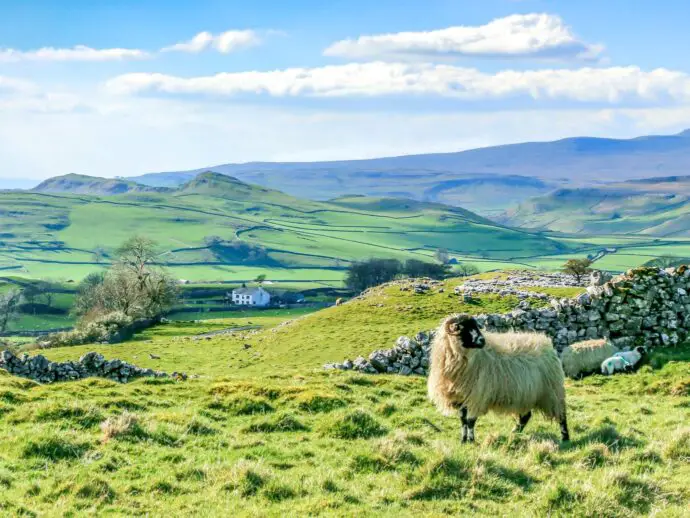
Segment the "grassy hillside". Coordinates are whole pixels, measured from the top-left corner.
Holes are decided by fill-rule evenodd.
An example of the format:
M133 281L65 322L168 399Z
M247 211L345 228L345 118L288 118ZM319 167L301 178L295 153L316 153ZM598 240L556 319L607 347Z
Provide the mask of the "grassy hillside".
M606 378L597 376L567 385L572 442L559 444L556 426L536 417L523 434L512 434L509 417L488 416L479 420L477 446L460 445L458 419L441 416L425 398L425 379L321 371L320 364L389 345L395 336L434 325L449 311L479 311L512 307L518 300L484 297L477 306L462 305L447 293L457 281L450 280L443 291L417 296L392 284L345 305L305 316L285 325L276 317L249 317L232 325L253 322L266 327L258 332L195 339L191 336L227 327L230 323L174 324L151 329L128 344L69 348L46 351L49 358L75 358L89 348L142 365L202 375L181 383L170 380L142 380L126 385L95 379L44 387L0 373L0 438L4 446L0 460L1 508L8 515L110 514L280 516L309 515L446 516L459 514L525 516L685 516L690 492L690 432L687 421L690 350L683 348L659 352L636 374ZM152 361L149 351L162 358Z
M509 211L502 221L523 228L587 234L641 234L667 238L690 237L690 176L635 181L588 188L558 190L548 195L530 200Z
M267 273L270 280L339 282L349 261L376 256L383 257L430 259L437 247L447 248L455 255L509 262L523 257L565 253L574 246L536 234L508 229L463 209L436 204L386 199L351 198L327 202L316 202L295 198L280 192L247 184L222 175L209 173L198 176L175 192L131 192L115 196L103 196L33 192L0 192L0 270L16 275L77 279L107 263L114 249L132 234L144 234L161 244L160 261L173 269L180 278L195 280L252 280L258 273Z

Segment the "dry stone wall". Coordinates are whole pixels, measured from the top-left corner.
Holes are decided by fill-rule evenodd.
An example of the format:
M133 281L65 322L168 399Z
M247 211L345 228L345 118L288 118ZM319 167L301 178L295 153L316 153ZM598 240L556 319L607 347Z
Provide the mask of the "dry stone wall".
M81 357L79 361L53 362L41 355L37 355L32 357L25 354L17 356L8 350L2 350L0 354L0 368L5 370L14 375L19 376L43 383L77 380L89 377L100 377L124 383L136 378L145 377L167 378L165 377L186 378L185 374L174 373L170 375L164 372L141 368L118 359L106 360L101 354L90 352Z
M486 329L499 332L513 330L542 332L550 336L559 352L569 344L586 339L607 338L616 346L623 349L641 345L649 347L674 346L686 340L690 332L690 271L687 266L662 270L654 268L636 268L612 279L604 273L596 272L591 277L592 283L584 293L573 299L551 299L549 307L532 309L528 299L541 297L520 296L520 305L510 313L477 315L477 321ZM392 349L375 351L367 358L361 357L343 362L326 364L327 369L353 370L368 373L389 373L426 375L429 362L430 343L433 339L433 331L419 333L413 338L401 336ZM537 278L532 274L514 275L496 282L467 282L464 286L469 293L497 293L507 295L522 293L521 287L552 286L577 286L574 282L559 274L554 274L547 278ZM467 295L462 288L457 293L462 296Z
M676 269L636 268L616 277L600 286L590 285L586 292L573 299L554 299L550 301L550 307L537 309L517 309L507 314L481 315L478 319L485 328L494 331L520 330L544 332L552 338L556 347L559 351L573 342L595 338L607 338L619 348L641 345L651 347L676 345L685 340L690 330L690 271L685 265Z

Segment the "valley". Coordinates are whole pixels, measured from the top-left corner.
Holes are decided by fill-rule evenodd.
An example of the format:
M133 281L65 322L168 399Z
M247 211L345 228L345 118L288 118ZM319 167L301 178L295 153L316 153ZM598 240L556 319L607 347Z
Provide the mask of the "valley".
M489 269L496 264L509 264L522 258L565 253L577 247L542 235L510 229L463 209L439 204L387 198L341 197L325 203L296 198L277 191L250 185L217 173L204 173L175 191L141 193L139 189L112 196L110 181L104 180L101 185L89 178L78 186L73 178L66 189L63 178L43 184L31 192L6 191L0 194L0 216L1 232L0 265L5 273L36 278L47 277L77 280L106 263L114 248L130 235L143 232L161 245L160 263L170 267L179 278L194 281L248 281L265 272L272 281L338 283L349 262L370 257L411 258L430 259L438 248L445 248L463 260L472 257ZM75 191L89 190L89 194L71 194Z

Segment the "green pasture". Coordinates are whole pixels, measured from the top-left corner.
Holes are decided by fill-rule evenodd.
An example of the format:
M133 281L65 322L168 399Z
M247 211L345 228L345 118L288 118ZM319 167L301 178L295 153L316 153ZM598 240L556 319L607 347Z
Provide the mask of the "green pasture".
M154 368L200 375L186 381L143 379L124 385L97 379L43 386L0 373L0 439L4 447L0 457L1 509L9 516L120 515L183 516L538 516L685 517L690 499L690 430L687 419L690 402L690 348L653 351L648 364L634 374L566 382L571 442L559 443L557 426L536 416L522 434L513 433L511 417L491 415L478 419L476 445L461 445L459 419L440 415L426 399L426 380L420 377L370 376L322 370L321 364L392 346L397 336L433 327L449 312L505 311L517 305L517 299L484 296L475 304L463 304L452 292L459 279L445 281L444 290L418 295L394 285L382 287L346 304L305 315L254 313L232 320L172 323L153 328L124 344L83 346L41 351L51 359L74 359L89 350ZM202 334L245 325L261 325L263 329L206 337Z

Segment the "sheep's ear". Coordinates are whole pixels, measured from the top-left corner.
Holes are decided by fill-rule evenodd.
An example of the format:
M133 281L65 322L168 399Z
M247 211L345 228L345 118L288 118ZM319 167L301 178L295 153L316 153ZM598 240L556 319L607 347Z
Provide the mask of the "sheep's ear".
M462 326L457 322L453 320L452 320L446 323L446 333L452 335L459 335L462 329Z

